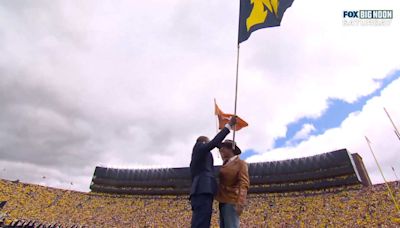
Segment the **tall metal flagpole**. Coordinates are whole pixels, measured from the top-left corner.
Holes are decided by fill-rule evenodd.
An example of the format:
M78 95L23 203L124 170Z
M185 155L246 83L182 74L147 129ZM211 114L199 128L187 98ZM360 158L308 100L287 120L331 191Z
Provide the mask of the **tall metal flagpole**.
M238 80L239 62L239 58L240 44L238 44L237 47L237 55L236 72L236 76L235 91L235 95L234 112L234 116L238 115L237 114L237 104L238 86ZM235 149L235 142L236 128L236 124L233 129L233 149Z
M219 131L219 125L218 116L216 116L216 135Z
M381 168L376 158L371 146L371 143L367 137L365 135L365 138L369 147L370 150L378 167L379 170L385 183L388 190L389 194L391 197L394 203L398 213L400 213L400 208L396 201L392 192L389 185L388 184L385 178Z
M218 114L217 116L214 110L214 113L216 120L216 133L220 132L219 131L219 123ZM216 98L214 98L214 108L215 110L216 104Z
M392 172L393 171L396 178L396 181L400 180L399 179L393 166L390 168L392 168Z
M388 112L385 107L384 110L393 126L394 127L394 131L399 140L400 140L400 133L397 128Z

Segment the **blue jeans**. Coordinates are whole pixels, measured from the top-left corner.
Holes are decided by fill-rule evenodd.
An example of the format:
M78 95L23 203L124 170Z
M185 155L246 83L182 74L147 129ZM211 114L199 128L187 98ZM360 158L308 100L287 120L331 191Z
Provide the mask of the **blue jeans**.
M240 224L239 217L236 212L234 204L224 203L219 203L220 219L220 228L239 228Z

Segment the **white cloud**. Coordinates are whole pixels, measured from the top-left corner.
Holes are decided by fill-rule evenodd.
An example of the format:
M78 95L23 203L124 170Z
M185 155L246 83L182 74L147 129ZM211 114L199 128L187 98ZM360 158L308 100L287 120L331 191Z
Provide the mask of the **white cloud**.
M303 125L301 130L297 132L296 133L293 137L293 140L299 140L308 138L310 134L311 133L316 130L314 126L315 125L309 124L305 124Z

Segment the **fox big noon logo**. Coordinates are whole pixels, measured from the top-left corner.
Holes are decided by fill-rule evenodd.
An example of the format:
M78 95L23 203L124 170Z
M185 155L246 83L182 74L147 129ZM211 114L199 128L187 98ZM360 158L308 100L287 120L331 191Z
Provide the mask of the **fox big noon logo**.
M348 26L383 26L390 25L391 22L393 18L393 10L345 10L347 11L343 11L343 25Z

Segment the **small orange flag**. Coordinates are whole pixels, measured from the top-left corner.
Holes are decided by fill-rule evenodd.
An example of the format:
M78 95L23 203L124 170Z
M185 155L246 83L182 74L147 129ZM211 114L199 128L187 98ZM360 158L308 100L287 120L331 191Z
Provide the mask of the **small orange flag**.
M221 110L216 103L216 100L215 103L215 115L217 115L219 123L219 129L222 129L229 121L232 116L235 116L232 114L227 114L221 111ZM239 117L237 115L237 122L235 126L235 130L237 131L243 128L248 126L248 123Z

